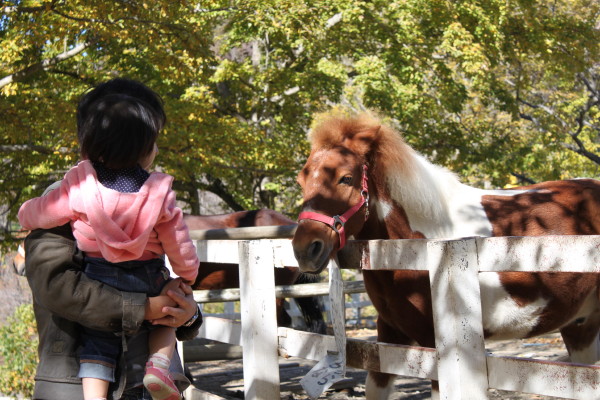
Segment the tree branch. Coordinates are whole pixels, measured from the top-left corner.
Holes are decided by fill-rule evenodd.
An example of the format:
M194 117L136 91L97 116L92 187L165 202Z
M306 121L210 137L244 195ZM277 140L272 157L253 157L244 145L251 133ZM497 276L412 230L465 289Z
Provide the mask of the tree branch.
M60 62L75 56L83 51L91 45L88 43L84 43L76 46L71 49L56 56L31 65L19 71L0 79L0 88L14 82L21 81L43 70L45 70L59 63Z
M6 207L4 211L0 213L0 215L7 215L13 208L17 208L18 209L22 203L21 199L22 190L17 190L13 197L8 203L8 204L4 206Z
M177 24L160 22L159 21L139 19L137 16L127 17L118 18L114 20L103 19L89 18L75 17L61 12L56 9L52 9L52 12L64 18L79 22L84 22L99 23L109 25L113 24L119 21L133 21L145 24L163 26L176 30L182 30L184 29Z
M600 106L600 100L598 97L598 93L588 80L583 76L578 76L584 83L590 93L586 106L580 111L578 116L576 119L577 125L577 129L569 134L576 145L563 143L562 146L579 154L587 158L600 166L600 157L599 155L588 150L579 136L586 125L586 117L590 112L592 108Z
M233 211L240 211L244 210L244 207L238 203L235 199L229 192L226 187L220 179L207 175L208 184L202 183L195 183L199 186L194 186L194 183L186 182L175 180L173 183L173 189L177 191L190 193L199 190L211 192L216 195L228 205ZM190 207L194 208L193 200L190 200ZM198 213L199 211L199 204L198 206Z
M7 6L3 8L2 9L2 13L6 15L19 12L23 12L28 13L42 11L46 10L46 8L43 4L42 6L33 7L17 6Z
M96 86L97 82L90 78L86 77L84 77L74 72L63 70L56 68L49 68L46 72L62 75L68 76L84 83L91 87Z
M579 112L575 120L577 126L566 133L570 136L574 143L569 143L561 142L560 145L564 148L572 151L582 156L599 165L600 165L600 155L590 151L586 147L585 143L581 140L580 135L585 126L590 126L590 123L586 119L592 109L596 107L600 106L600 101L599 94L592 83L582 75L578 75L579 78L590 93L587 103ZM550 108L544 105L533 104L517 97L517 101L533 109L537 109L542 110L560 122L563 128L569 128L569 124ZM531 121L544 131L547 131L538 120L529 114L520 113L519 116L524 119Z
M28 151L35 151L44 154L52 154L53 150L49 148L43 146L24 144L20 145L0 145L0 153Z
M583 156L587 158L596 164L600 165L600 156L594 153L587 150L583 144L579 139L574 137L576 144L564 143L560 144L565 148L574 151L574 152Z
M533 184L537 183L536 181L530 178L525 175L514 172L511 172L511 175L515 176L520 182L523 182L529 184Z
M237 211L241 211L245 208L241 206L227 190L227 189L221 180L213 177L207 176L208 181L209 180L210 184L206 186L205 190L209 191L215 194L221 198L232 210Z
M7 15L14 13L32 13L42 11L48 11L54 8L55 4L56 4L57 0L52 0L50 3L46 2L39 6L25 6L21 5L17 6L6 6L1 9L3 14Z

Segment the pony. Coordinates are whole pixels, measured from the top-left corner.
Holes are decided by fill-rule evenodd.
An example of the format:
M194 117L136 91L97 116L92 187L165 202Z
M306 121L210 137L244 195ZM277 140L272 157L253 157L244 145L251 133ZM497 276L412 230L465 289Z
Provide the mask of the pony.
M301 271L319 274L348 238L361 240L384 239L441 238L448 239L475 236L587 235L600 234L600 181L588 179L552 181L507 190L484 190L464 185L452 172L430 162L408 145L394 129L381 123L381 119L370 113L345 116L333 115L324 118L310 133L311 152L297 179L303 193L303 203L292 245ZM556 330L560 331L572 362L591 364L600 359L599 329L600 325L599 273L558 273L487 272L479 274L484 332L486 339L527 338ZM367 293L378 312L377 331L378 342L435 347L428 271L365 271L363 277ZM393 389L393 375L369 371L366 384L367 399L387 399Z
M25 230L21 230L15 233L15 239L19 241L19 244L16 253L12 253L15 254L7 257L7 265L12 268L14 273L21 276L25 276L25 254L24 243L23 241L29 232L30 231Z
M183 219L190 230L221 229L260 226L278 226L295 225L296 222L282 214L270 209L260 209L258 210L240 211L231 213L211 215L198 215L184 214ZM195 290L214 290L230 288L239 288L239 270L237 264L229 264L201 262L197 279L191 287ZM295 299L301 312L308 331L322 334L326 333L326 323L323 317L323 310L318 297L303 297ZM301 273L297 267L286 267L282 268L275 268L275 285L285 285L309 283L314 283L319 280L313 275ZM276 305L278 326L290 327L292 322L284 307L285 299L277 298Z
M15 255L9 259L8 264L12 269L14 273L21 276L25 276L25 252L24 247L22 241L18 247L17 251Z

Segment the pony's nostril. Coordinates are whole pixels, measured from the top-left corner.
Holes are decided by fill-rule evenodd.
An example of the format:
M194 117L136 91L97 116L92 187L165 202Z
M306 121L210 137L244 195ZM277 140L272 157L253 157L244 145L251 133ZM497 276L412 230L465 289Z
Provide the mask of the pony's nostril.
M314 240L310 245L308 249L307 254L310 259L318 259L323 250L323 242L320 240Z

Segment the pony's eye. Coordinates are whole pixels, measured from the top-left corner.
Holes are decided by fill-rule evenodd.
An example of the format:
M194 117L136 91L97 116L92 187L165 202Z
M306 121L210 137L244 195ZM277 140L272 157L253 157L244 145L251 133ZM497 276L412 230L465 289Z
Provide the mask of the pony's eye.
M339 184L341 184L350 185L352 182L352 176L348 175L343 177L339 180Z

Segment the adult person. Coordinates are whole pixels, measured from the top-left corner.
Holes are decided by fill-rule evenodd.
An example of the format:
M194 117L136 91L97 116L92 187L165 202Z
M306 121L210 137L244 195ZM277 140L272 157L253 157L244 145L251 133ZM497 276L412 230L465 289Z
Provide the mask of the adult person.
M128 336L124 355L119 362L116 383L110 387L109 399L141 399L150 398L141 386L147 354L148 331L139 328L144 320L154 320L162 325L174 327L186 325L177 329L177 339L184 340L194 338L202 321L190 287L182 284L179 291L175 289L179 282L166 286L160 296L148 297L143 293L120 291L89 278L83 274L83 253L77 249L69 224L60 227L44 230L35 230L25 240L26 255L26 274L34 296L34 307L40 340L38 352L40 360L36 374L34 399L82 399L81 381L77 376L81 326L105 331L122 332ZM162 110L162 103L155 93L138 82L121 79L116 79L102 84L82 97L77 110L78 126L85 119L89 108L96 100L114 93L125 93L140 99L158 110ZM181 373L181 364L177 361L172 363L171 373L181 391L189 382Z

